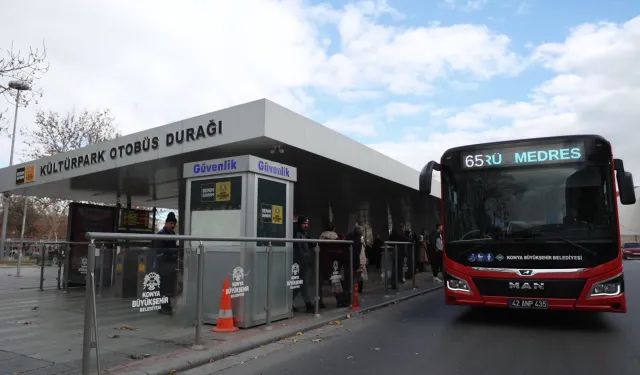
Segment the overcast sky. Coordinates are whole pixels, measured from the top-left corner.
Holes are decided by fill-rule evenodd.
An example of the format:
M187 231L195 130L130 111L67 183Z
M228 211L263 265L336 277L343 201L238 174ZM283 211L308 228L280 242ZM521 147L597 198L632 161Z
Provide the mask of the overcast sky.
M0 28L0 47L38 46L44 38L52 68L41 82L45 94L39 104L20 111L19 123L22 128L33 122L35 108L60 110L111 108L121 131L126 134L265 97L333 128L419 170L426 161L437 158L449 147L475 142L570 133L600 133L612 141L615 152L640 179L640 161L637 151L640 117L640 1L453 0L333 2L290 0L140 1L1 1L3 18ZM0 148L8 151L9 140L1 139ZM0 163L7 164L9 152L2 152ZM0 110L9 105L0 98Z

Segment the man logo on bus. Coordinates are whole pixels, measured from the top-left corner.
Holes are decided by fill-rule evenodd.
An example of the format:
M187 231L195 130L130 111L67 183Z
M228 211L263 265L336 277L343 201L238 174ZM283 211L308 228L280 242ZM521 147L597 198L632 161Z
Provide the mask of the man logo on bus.
M533 270L519 270L519 273L523 276L531 276L533 274Z
M149 291L154 291L159 288L160 284L160 275L154 272L149 272L151 273L146 274L143 281L143 289Z

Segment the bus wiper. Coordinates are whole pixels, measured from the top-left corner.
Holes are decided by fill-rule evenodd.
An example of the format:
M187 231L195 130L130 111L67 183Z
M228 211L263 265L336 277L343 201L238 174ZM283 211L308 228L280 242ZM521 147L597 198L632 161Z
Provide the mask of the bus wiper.
M552 232L543 231L539 230L523 229L512 233L509 237L513 237L513 235L521 235L520 239L521 238L550 238L554 238L562 241L575 247L579 249L584 253L588 254L592 256L597 256L597 253L590 249L577 243L567 239L563 237Z

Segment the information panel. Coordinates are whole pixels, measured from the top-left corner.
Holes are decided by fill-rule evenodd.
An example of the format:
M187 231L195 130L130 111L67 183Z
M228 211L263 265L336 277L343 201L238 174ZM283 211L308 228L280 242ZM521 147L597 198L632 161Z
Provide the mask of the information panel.
M242 177L236 176L234 177L217 178L202 180L191 181L191 211L228 210L241 210L242 184Z
M522 147L515 147L493 148L489 150L480 150L472 152L463 152L461 155L461 169L477 169L522 166L554 164L571 163L585 161L585 151L583 142L572 142L561 144L544 144Z
M118 227L118 231L134 231L151 232L153 231L152 224L152 211L136 209L128 209L124 208L120 210L120 219Z
M285 217L286 207L287 188L286 183L269 180L259 177L258 180L257 208L258 212L257 219L257 237L282 238L286 238L286 226L289 225ZM273 246L285 246L285 243L272 243ZM268 244L258 243L258 246L265 246Z

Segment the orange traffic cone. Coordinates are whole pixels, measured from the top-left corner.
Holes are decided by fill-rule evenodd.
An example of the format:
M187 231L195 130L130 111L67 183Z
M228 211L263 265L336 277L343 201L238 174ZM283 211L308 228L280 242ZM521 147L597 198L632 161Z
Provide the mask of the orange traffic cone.
M223 282L223 287L220 302L219 312L216 324L216 326L212 328L212 332L232 332L237 331L240 329L234 326L231 298L230 294L228 293L229 287L229 280L226 276Z
M358 284L357 281L354 285L353 289L353 293L352 304L350 308L350 310L358 310L360 309L359 302L358 288Z

